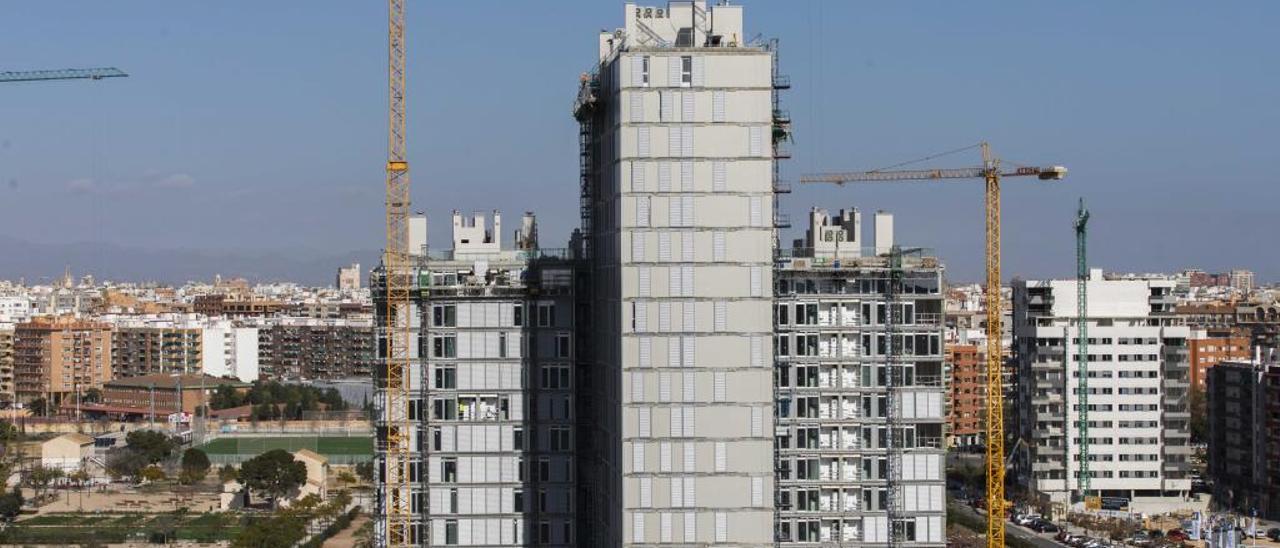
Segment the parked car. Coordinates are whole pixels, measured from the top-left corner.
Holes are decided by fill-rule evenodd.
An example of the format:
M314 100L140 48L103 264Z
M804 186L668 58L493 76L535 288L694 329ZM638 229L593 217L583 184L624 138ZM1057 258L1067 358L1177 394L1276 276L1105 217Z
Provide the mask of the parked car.
M1280 528L1271 528L1266 531L1266 537L1271 540L1280 542Z
M1165 534L1165 538L1170 541L1179 542L1189 540L1189 535L1179 529L1172 529Z
M1041 533L1056 533L1060 531L1060 528L1051 522L1041 519L1033 522L1029 525L1030 528Z

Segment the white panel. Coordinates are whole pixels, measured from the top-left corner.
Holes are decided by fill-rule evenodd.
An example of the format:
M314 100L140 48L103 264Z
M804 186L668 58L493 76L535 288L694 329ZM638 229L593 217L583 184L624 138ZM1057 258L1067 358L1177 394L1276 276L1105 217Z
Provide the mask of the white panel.
M633 371L631 374L631 398L633 402L640 402L644 401L644 377L642 373Z
M639 353L638 366L646 368L651 367L651 362L652 340L650 337L640 337L638 340Z
M690 161L682 161L680 164L680 190L683 192L692 192L694 189L693 184L693 163Z
M661 112L661 120L664 122L669 122L674 121L674 102L673 97L676 93L664 90L660 92Z
M714 447L715 472L723 472L727 471L727 442L715 442Z
M750 415L751 424L750 427L752 436L763 436L763 410L758 407L752 407Z
M651 436L651 430L650 426L651 420L651 409L647 407L643 407L637 410L638 422L638 437L647 438Z
M683 303L682 316L683 314L683 330L692 332L697 331L695 319L696 319L696 306L694 301L687 301ZM686 294L693 293L686 286Z
M724 332L727 328L727 302L723 301L717 301L713 303L713 308L714 322L713 327L716 332Z
M641 543L645 541L645 527L644 520L645 514L637 512L632 514L632 542L637 543Z
M639 86L643 85L644 67L644 58L640 56L630 57L631 78L630 79L629 85L634 86Z
M631 444L632 450L632 472L645 472L645 444L641 442L634 442Z
M750 343L751 363L752 367L763 367L764 360L763 357L763 339L759 336L752 336Z
M749 226L757 227L763 225L762 204L761 198L758 196L753 196L749 198Z
M486 303L486 327L500 327L500 303Z
M664 443L659 444L660 453L659 464L659 471L664 472L668 472L672 471L672 447L670 443Z
M705 66L704 57L700 56L692 56L692 85L696 87L704 86L705 82Z
M681 157L683 148L682 143L683 132L680 127L673 127L668 127L668 132L669 148L668 155L674 157Z
M681 282L682 282L681 271L679 267L672 266L667 269L668 275L668 296L680 296L683 292Z
M692 512L684 512L684 525L683 538L684 542L689 543L694 542L696 534L696 514ZM687 488L691 487L694 479L690 478L686 483ZM695 504L690 500L686 500L687 506L692 506Z
M918 493L917 494L918 486L909 484L903 487L904 505L904 510L908 512L917 512L919 507L917 499Z
M684 486L685 482L683 477L675 477L670 479L670 507L675 508L679 508L684 506Z
M695 258L695 239L693 231L685 231L681 233L681 253L682 261L687 262L694 262Z
M683 423L684 409L678 407L670 409L670 437L678 437L681 435Z
M683 426L683 436L691 438L696 436L696 407L689 407L684 409Z
M680 142L681 146L681 157L692 157L694 144L693 139L693 127L681 127L681 138Z
M472 426L458 426L458 452L469 452L473 450L472 443Z
M658 192L671 192L671 162L658 162Z
M695 379L697 375L693 372L684 372L682 375L682 401L689 402L695 401L696 397L696 384Z
M683 355L682 365L685 367L695 367L696 337L682 337Z
M648 477L639 478L640 495L639 495L641 508L648 508L652 507L652 479Z
M668 85L672 87L680 87L682 80L682 63L680 57L666 57L668 69Z
M688 473L692 473L696 471L696 447L693 442L683 443L683 449L682 470ZM687 494L685 499L692 501L692 496ZM687 492L691 492L691 487L686 488ZM688 483L692 484L692 478Z
M658 401L663 402L671 402L671 373L664 371L659 373L659 397Z
M902 455L898 457L899 459L899 474L904 481L910 481L918 479L916 476L915 469L916 455Z
M925 479L929 477L928 469L929 459L925 456L917 456L914 463L915 478L920 479ZM926 458L919 458L924 457Z
M750 480L750 486L751 502L752 506L757 507L764 506L764 480L760 477L752 477Z
M930 534L929 542L940 543L944 541L944 535L943 516L929 516L930 522L929 532Z
M667 339L668 349L668 367L678 367L681 362L681 348L679 339L673 337Z
M694 278L694 268L691 266L685 266L681 268L683 296L691 296L695 293Z
M645 164L632 162L631 174L632 192L643 192L648 190L646 179L646 174L647 168Z
M728 542L728 517L726 513L722 512L717 512L715 515L715 542Z
M501 432L499 426L494 425L492 426L487 426L485 434L485 446L487 451L495 453L500 451Z
M717 262L722 262L726 260L726 233L718 231L713 233L713 260Z
M913 419L917 417L916 406L916 394L913 392L900 392L896 395L899 399L897 403L898 410L902 417L906 419Z
M758 126L754 126L749 129L749 156L759 156L763 154L763 128Z
M679 196L673 196L668 199L668 214L667 225L671 227L677 227L682 226L683 216L681 210L682 202Z
M722 402L726 401L727 385L727 373L722 371L716 371L713 375L714 379L713 396L713 402Z
M751 296L758 297L763 296L762 280L763 276L762 268L758 266L752 266L749 271L750 279L750 290Z
M672 522L672 514L668 513L662 513L660 516L661 527L660 534L660 542L669 543L673 541Z
M671 303L664 301L659 303L659 321L658 330L661 332L669 332L671 329Z
M651 271L650 267L637 267L638 289L638 296L643 297L651 297Z
M682 121L687 122L695 122L694 103L694 93L690 92L685 92L681 94L682 104Z
M942 407L942 394L935 392L928 394L928 413L926 416L929 418L943 418Z
M722 90L715 90L712 95L712 122L725 122L725 114L726 92Z
M432 544L435 546L444 546L446 539L445 533L446 533L444 520L433 520L432 529Z
M671 262L671 233L663 231L658 233L658 242L659 246L658 257L659 262ZM670 200L673 202L676 200Z
M930 480L942 480L942 472L941 461L943 457L940 455L927 455L922 459L926 464L925 477Z
M929 493L929 503L928 510L933 511L942 511L944 508L944 495L943 486L939 485L928 485Z
M636 225L640 227L646 227L650 226L650 199L646 196L636 197L636 209L635 213L636 219Z
M646 157L650 155L650 132L648 127L637 127L637 156Z

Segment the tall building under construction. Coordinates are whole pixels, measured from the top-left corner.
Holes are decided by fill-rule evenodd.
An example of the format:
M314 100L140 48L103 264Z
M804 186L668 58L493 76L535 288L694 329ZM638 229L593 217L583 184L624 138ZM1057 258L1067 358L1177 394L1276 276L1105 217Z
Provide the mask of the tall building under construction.
M583 247L588 260L584 352L579 357L579 399L587 412L581 414L581 499L592 502L581 510L581 541L585 546L722 545L761 547L774 545L772 350L772 254L774 234L775 49L749 41L743 30L743 7L694 1L655 6L624 5L624 27L599 33L594 70L583 76L574 114L581 125L581 192Z

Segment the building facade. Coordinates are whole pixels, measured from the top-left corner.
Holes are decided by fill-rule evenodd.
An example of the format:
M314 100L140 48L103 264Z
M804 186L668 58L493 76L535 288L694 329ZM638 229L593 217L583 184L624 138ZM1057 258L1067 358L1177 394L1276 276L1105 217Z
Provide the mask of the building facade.
M112 378L111 364L112 348L110 324L64 316L60 317L37 317L14 327L14 374L16 399L21 403L28 403L43 397L51 409L62 406L64 402L91 388L99 388Z
M583 76L574 114L580 124L582 245L588 259L585 328L579 387L582 435L581 498L592 502L582 509L579 541L586 546L719 545L762 547L774 544L772 353L772 251L774 242L775 90L774 51L765 44L749 43L743 29L743 7L694 1L655 6L624 5L624 27L598 34L596 68Z
M1209 336L1202 330L1192 330L1192 338L1188 340L1189 350L1191 387L1198 390L1205 390L1207 385L1207 370L1212 367L1224 361L1232 361L1249 360L1252 354L1250 342L1248 336L1233 336L1217 337Z
M1088 279L1088 406L1091 488L1098 495L1125 500L1133 512L1163 512L1178 507L1190 492L1189 391L1190 376L1188 340L1191 332L1173 312L1173 280L1151 279L1106 280L1098 269ZM1015 407L1019 425L1018 433L1029 445L1030 466L1029 489L1064 510L1077 490L1080 452L1076 280L1015 281L1013 294L1015 347L1018 379Z
M1246 360L1223 362L1207 371L1208 421L1208 452L1209 474L1213 481L1215 502L1246 515L1256 509L1260 518L1280 519L1280 365Z
M141 321L137 322L122 322L116 325L112 333L112 377L119 378L158 374L181 373L196 373L201 371L203 362L202 341L202 328Z
M258 374L263 378L280 381L314 379L330 380L355 376L369 377L377 363L375 348L376 341L372 321L338 319L324 320L301 318L273 318L257 325Z
M949 378L947 414L948 418L948 447L957 448L970 448L983 445L985 441L985 430L984 415L986 394L985 353L977 344L947 344L945 351L945 358L950 373Z
M945 546L944 424L943 301L941 269L936 259L917 252L902 258L900 267L894 267L891 216L877 214L875 247L864 250L857 211L843 211L836 219L819 210L811 211L808 235L777 261L775 292L775 375L778 538L783 546L884 546L893 541L914 546Z
M13 324L6 324L0 323L0 408L8 408L14 404L16 396L15 392L14 351L13 345L14 339L14 333Z

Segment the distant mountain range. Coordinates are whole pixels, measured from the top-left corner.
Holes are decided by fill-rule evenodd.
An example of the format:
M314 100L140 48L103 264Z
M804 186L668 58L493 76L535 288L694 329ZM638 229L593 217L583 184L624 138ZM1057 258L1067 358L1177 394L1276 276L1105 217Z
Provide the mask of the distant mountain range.
M254 282L286 281L313 286L334 285L337 268L356 262L360 263L366 279L368 270L378 263L380 250L358 250L339 253L326 253L304 250L284 250L243 252L188 249L147 249L93 242L58 244L36 243L0 236L0 279L17 280L22 277L29 285L57 279L68 267L76 278L90 273L99 281L152 281L171 284L181 284L188 281L211 281L216 274L226 278L242 277Z

